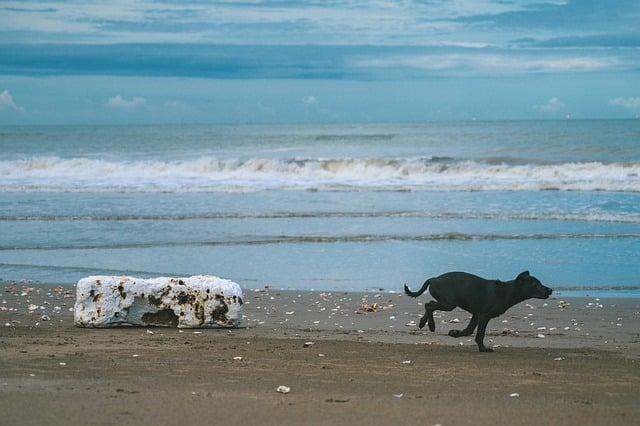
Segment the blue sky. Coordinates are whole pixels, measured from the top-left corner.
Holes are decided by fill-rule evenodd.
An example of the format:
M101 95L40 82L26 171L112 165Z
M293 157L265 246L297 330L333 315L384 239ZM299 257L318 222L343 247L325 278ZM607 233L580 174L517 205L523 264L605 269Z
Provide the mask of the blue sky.
M487 119L632 118L640 114L640 1L486 0L362 1L358 0L316 1L204 1L155 0L75 1L6 0L0 3L0 124L90 124L192 122L261 123L265 122L412 121Z

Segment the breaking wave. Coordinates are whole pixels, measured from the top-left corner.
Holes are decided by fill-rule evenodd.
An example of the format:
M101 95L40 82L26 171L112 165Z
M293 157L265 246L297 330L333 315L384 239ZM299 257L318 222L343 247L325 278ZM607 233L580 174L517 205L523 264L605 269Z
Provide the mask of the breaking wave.
M312 158L275 159L257 158L244 160L209 157L183 161L140 160L136 161L112 161L88 158L33 157L29 159L0 161L0 191L47 191L216 192L251 191L284 189L289 190L344 191L372 190L403 191L483 191L487 190L510 191L538 191L543 190L640 192L640 162L572 162L549 164L523 164L515 162L477 161L422 157L418 158L403 158L334 159Z

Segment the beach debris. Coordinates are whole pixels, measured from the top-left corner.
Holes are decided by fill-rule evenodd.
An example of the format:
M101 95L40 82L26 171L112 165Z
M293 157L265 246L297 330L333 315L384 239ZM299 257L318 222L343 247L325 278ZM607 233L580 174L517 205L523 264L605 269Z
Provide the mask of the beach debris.
M148 334L153 335L154 333L154 332L148 329L146 330L146 334Z
M565 359L564 357L558 357L554 358L554 361L561 361Z
M305 348L309 347L315 344L314 343L313 341L308 341L303 344L304 349Z
M141 355L137 354L133 354L132 357L138 357Z
M512 393L508 396L511 398L516 398L520 397L520 394L516 392L514 393Z
M376 303L369 304L365 302L362 302L357 312L362 313L377 312L378 308L378 304Z
M538 333L536 337L539 338L545 338L545 335L541 333Z
M318 357L325 357L325 354L321 353L318 353Z
M68 364L65 362L59 362L59 365L61 366L65 366Z
M283 394L286 394L290 393L291 389L290 387L282 385L281 385L277 387L276 391Z
M234 327L240 324L242 317L243 294L239 285L231 281L212 276L199 275L186 278L171 278L165 277L146 279L121 276L93 276L81 279L76 286L76 300L74 310L74 320L77 327L107 327L128 325L149 326L162 326L183 328L226 327Z
M329 398L330 399L326 399L325 402L334 403L344 403L349 402L349 399L345 399Z
M240 356L236 356L232 358L234 359L233 360L237 361L241 361L243 358Z
M403 363L401 364L411 364L411 360L406 360L401 362Z
M394 394L392 395L397 398L401 398L405 395L402 393L398 393L400 394Z
M40 319L42 320L40 321L50 321L50 317L48 315L44 314L45 315L42 315Z

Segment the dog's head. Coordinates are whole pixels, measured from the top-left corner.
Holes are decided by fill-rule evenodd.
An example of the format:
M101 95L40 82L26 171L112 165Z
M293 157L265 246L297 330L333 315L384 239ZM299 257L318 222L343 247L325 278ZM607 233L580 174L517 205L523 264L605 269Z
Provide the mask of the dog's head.
M552 289L543 285L538 279L530 275L529 271L525 271L516 276L515 282L518 287L519 291L528 298L547 299L552 293Z

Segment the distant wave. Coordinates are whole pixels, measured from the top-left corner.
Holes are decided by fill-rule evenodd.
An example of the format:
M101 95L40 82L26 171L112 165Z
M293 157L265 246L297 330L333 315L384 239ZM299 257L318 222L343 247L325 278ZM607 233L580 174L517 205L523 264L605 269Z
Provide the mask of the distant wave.
M548 240L571 239L640 239L640 233L575 233L521 234L473 234L454 232L420 235L373 234L339 235L290 235L258 236L233 239L186 241L162 241L138 243L75 244L57 245L53 244L41 245L8 245L0 246L0 251L15 250L58 250L81 249L85 250L102 249L140 248L163 247L198 246L265 245L284 244L345 243L362 243L394 241L477 241L514 240Z
M35 157L29 159L0 161L0 191L91 191L196 192L251 191L281 189L345 191L370 190L405 191L473 191L496 190L530 191L551 190L640 192L640 162L574 162L550 164L520 164L508 162L458 160L437 158L404 158L334 159L311 158L275 159L258 158L242 160L207 157L185 161L142 160L138 161L112 161L84 158Z
M109 214L63 215L0 215L0 221L172 221L207 220L284 219L358 218L413 218L459 220L515 220L538 221L575 221L598 222L627 223L640 223L640 213L614 213L596 212L574 213L556 213L550 212L528 213L506 212L449 212L427 211L381 211L377 212L355 211L303 211L301 212L263 212L259 213L241 212L201 213L177 214Z
M394 139L398 135L391 133L386 133L374 134L367 133L363 134L322 134L318 135L313 139L316 141L368 141L385 141Z

